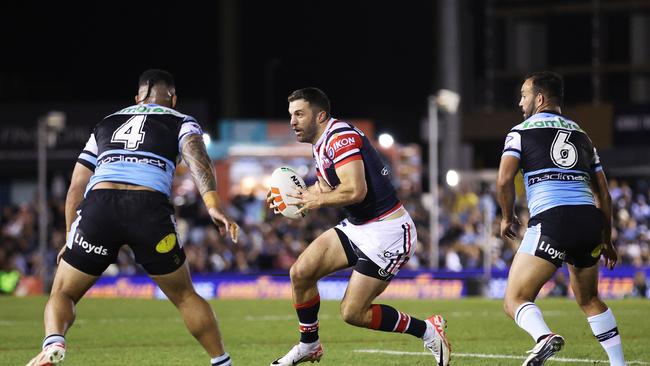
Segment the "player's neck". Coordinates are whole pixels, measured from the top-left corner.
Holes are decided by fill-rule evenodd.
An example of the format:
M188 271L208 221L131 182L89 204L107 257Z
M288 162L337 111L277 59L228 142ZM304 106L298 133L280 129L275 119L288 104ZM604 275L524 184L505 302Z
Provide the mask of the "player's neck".
M537 108L533 114L535 114L545 112L553 112L559 114L561 114L561 107L557 105L551 104L543 104Z

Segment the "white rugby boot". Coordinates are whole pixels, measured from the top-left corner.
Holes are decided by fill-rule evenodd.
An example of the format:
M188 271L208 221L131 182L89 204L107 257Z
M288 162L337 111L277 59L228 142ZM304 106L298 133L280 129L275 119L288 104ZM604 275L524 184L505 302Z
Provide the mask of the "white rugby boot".
M65 344L59 342L55 342L46 346L40 353L29 362L26 366L47 366L56 365L62 362L65 357Z
M424 321L428 327L423 338L425 348L429 350L433 355L436 361L436 366L447 366L450 364L451 352L451 347L446 337L445 330L447 325L445 320L439 315L434 315Z
M565 343L565 341L563 337L557 334L551 333L545 338L538 342L532 350L528 351L529 355L522 365L523 366L543 366L547 359L548 359L561 350Z
M324 352L320 342L314 342L317 344L311 346L303 344L296 345L284 356L272 362L269 366L291 366L306 362L320 362Z

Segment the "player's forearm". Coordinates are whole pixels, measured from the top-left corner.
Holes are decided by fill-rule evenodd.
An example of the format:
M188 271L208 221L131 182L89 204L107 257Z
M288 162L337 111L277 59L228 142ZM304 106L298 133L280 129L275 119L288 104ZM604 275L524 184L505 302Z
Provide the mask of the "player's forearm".
M336 189L326 192L321 192L319 196L319 205L321 206L338 207L351 205L363 201L367 193L367 189L363 189L363 187L347 187L343 185L339 185Z
M611 197L608 191L599 193L599 208L603 215L603 220L604 224L603 231L603 239L607 241L611 241L612 221L612 214Z
M181 150L183 159L188 166L194 181L200 194L203 198L205 203L208 208L214 208L218 207L218 200L216 194L216 181L213 167L203 141L202 136L194 134L189 136L184 139Z
M84 192L85 188L74 184L72 184L69 189L66 197L65 208L66 234L69 232L72 224L77 218L77 210L83 199Z
M515 185L513 180L499 180L497 183L497 199L502 211L502 217L504 220L511 221L514 219Z

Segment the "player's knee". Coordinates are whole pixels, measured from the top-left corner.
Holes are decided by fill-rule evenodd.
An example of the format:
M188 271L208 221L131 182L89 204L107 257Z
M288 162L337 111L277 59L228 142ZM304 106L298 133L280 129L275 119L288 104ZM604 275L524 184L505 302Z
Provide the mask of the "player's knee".
M292 283L302 283L312 281L313 274L311 270L307 266L303 265L299 260L291 266L290 271L290 276Z
M346 302L342 302L340 308L341 317L346 323L357 326L365 326L363 320L362 311L352 304Z

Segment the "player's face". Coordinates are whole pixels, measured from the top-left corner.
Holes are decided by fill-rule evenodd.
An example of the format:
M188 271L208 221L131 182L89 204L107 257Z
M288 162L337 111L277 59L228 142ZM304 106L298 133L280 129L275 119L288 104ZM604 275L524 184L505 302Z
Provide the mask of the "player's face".
M527 79L523 84L521 90L521 98L519 104L524 117L524 119L528 119L532 115L533 115L536 108L537 108L536 103L537 96L534 92L533 84L531 79Z
M313 109L308 102L303 99L298 99L289 103L290 124L296 135L298 142L304 142L315 143L317 138L318 126L318 112Z

